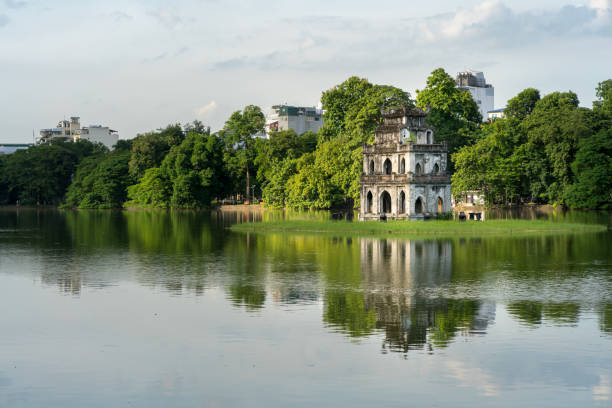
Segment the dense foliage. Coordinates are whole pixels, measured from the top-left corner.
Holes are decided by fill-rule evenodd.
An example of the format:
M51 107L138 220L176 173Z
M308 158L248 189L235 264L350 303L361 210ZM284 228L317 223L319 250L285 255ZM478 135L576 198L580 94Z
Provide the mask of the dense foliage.
M529 201L561 204L575 208L597 208L608 207L612 198L612 92L612 80L600 83L597 89L598 100L594 102L592 110L580 107L577 95L572 92L553 92L540 99L538 91L530 87L508 101L507 117L482 126L476 142L461 149L452 157L457 169L452 178L454 194L459 197L463 191L482 190L488 204Z
M95 145L87 141L79 141L75 143L58 140L48 144L33 146L24 150L19 150L9 155L0 155L0 203L32 205L56 205L61 203L78 165L85 158L92 155L103 155L107 150L101 145Z
M610 206L612 186L612 80L603 81L597 87L592 109L581 107L574 92L554 92L542 97L537 89L527 88L506 103L506 118L483 124L477 105L468 91L457 88L452 77L440 68L433 71L414 102L407 92L393 86L372 84L364 78L352 77L321 94L325 123L317 134L310 132L300 135L291 130L272 132L269 138L261 138L266 119L259 107L251 105L232 113L221 130L215 133L198 121L184 125L174 124L118 142L112 151L85 141L75 143L59 141L33 147L0 157L0 204L47 204L83 208L119 208L129 206L153 208L204 208L227 197L238 201L261 197L266 206L298 208L356 208L359 204L359 181L362 171L362 152L364 144L373 143L375 127L380 123L382 110L393 107L420 107L428 111L428 124L435 128L436 142L446 142L449 151L454 195L460 197L465 191L482 190L488 204L528 202L557 203L578 208L597 208Z
M438 68L431 73L426 82L426 87L422 90L417 90L417 106L428 111L427 123L436 130L435 137L436 142L446 142L449 155L451 155L461 147L472 142L474 136L482 121L478 106L471 96L470 92L456 87L455 80L442 69ZM454 164L450 162L449 170L453 172Z

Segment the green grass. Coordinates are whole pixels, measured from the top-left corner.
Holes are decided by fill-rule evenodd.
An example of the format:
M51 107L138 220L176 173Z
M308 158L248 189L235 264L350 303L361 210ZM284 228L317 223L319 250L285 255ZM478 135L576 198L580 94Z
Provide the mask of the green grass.
M468 221L464 222L435 220L429 221L389 221L385 223L376 221L359 222L307 220L282 220L278 221L268 221L253 223L232 224L231 229L235 231L252 232L289 232L312 233L333 233L345 235L367 235L422 236L495 235L519 235L537 233L599 232L608 229L605 225L571 223L563 222L554 222L542 220L490 220L482 222L476 221Z

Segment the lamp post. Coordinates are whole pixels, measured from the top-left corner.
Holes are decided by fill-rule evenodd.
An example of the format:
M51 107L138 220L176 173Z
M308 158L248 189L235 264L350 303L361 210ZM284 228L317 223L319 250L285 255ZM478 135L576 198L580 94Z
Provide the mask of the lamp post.
M254 196L254 190L256 186L257 185L254 185L250 186L250 187L252 191L251 192L251 198L252 198L251 202L253 202L255 197Z

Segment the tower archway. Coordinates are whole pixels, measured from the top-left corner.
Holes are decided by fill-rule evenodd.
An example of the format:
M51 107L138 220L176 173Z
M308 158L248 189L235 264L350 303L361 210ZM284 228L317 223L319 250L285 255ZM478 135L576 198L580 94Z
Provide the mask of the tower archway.
M381 213L391 213L391 198L390 194L386 191L383 191L383 192L380 199L381 203Z
M398 213L402 214L405 213L405 195L404 191L402 191L400 192L399 203L399 208Z
M370 160L369 165L369 174L374 174L374 160Z
M433 174L438 174L440 169L438 164L437 162L434 166L433 170Z
M384 167L384 174L389 175L392 173L392 165L391 161L387 158L384 162L383 169Z
M372 213L373 207L373 196L370 190L367 195L366 204L366 209L367 213Z
M442 214L443 212L443 202L442 198L438 197L437 204L437 210L438 214Z
M415 175L417 176L421 176L422 174L422 168L420 163L417 163L415 167Z
M419 197L415 202L415 213L418 214L422 214L423 212L423 202L421 197Z
M400 168L400 173L405 173L405 159L403 158L401 159Z

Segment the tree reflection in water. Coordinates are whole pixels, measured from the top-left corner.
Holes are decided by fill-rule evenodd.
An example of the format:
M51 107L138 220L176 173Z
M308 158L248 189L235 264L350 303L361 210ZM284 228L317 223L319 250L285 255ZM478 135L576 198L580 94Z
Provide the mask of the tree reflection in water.
M221 288L235 307L250 310L286 305L322 303L324 325L349 337L381 336L383 352L407 352L414 349L432 351L445 347L459 336L483 335L496 317L496 301L505 305L510 317L531 329L544 325L576 326L584 313L595 313L602 333L612 334L612 307L610 302L610 233L538 235L527 237L495 237L418 240L367 238L271 233L233 233L223 228L239 219L282 217L282 213L274 212L252 215L212 212L180 211L108 211L0 210L0 243L6 250L37 257L41 281L75 296L82 296L82 286L103 287L128 280L175 295L205 295L208 287Z

